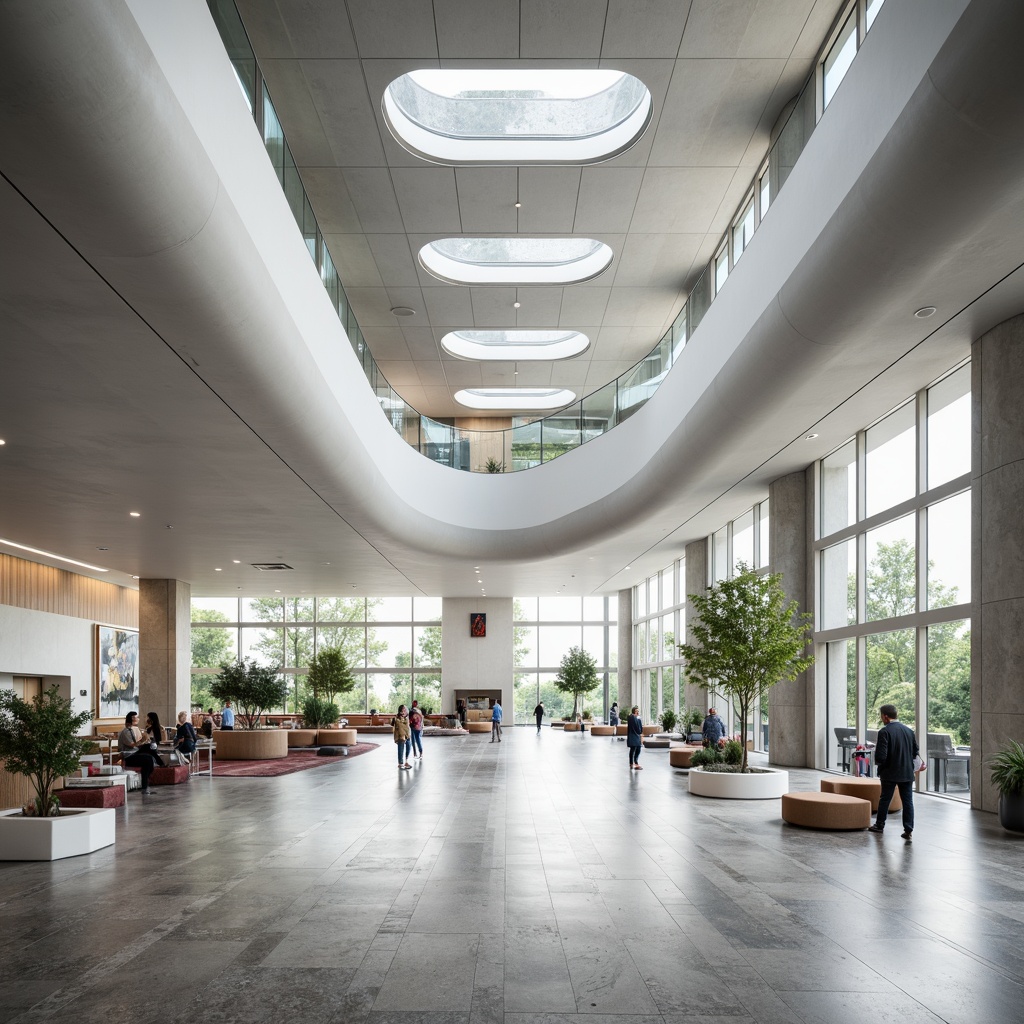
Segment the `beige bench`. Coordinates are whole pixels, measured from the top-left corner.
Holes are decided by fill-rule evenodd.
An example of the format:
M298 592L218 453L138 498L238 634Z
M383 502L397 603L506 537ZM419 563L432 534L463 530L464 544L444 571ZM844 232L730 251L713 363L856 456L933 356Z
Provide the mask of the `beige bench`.
M848 796L855 796L870 802L872 812L877 811L881 793L881 783L879 779L866 777L823 778L820 783L820 790L824 793L835 793ZM889 806L889 811L903 810L899 791L895 790Z
M592 736L597 736L606 737L615 736L616 732L616 728L614 726L606 725L592 725L590 731Z
M785 793L781 799L782 819L790 824L812 829L831 830L864 830L871 824L871 806L869 800L834 793L812 792Z
M702 746L686 745L671 747L669 753L669 760L670 766L676 768L689 769L691 766L691 759L694 753L702 749Z

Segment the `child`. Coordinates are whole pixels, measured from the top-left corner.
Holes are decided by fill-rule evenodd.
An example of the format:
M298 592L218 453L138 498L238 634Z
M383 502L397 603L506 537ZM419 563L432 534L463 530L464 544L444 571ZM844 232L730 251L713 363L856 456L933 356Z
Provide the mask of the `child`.
M857 777L862 776L867 778L870 774L870 759L869 754L865 746L861 744L856 747L853 754L853 770L852 774Z

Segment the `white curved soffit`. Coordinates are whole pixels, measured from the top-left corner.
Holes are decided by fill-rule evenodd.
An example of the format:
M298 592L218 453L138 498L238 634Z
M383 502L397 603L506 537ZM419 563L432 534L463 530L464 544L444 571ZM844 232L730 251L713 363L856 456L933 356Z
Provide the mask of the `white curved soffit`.
M493 238L450 238L440 239L423 246L418 255L421 265L433 276L450 284L562 285L586 282L600 275L610 265L613 255L611 248L602 242L587 238Z
M505 387L463 389L455 393L454 400L467 408L490 411L511 409L525 411L555 410L570 404L576 399L576 395L572 390L555 388Z
M391 82L383 94L382 110L390 131L404 148L425 160L446 164L587 164L610 159L631 148L640 138L652 119L652 99L648 88L634 76L610 69L421 69L405 74Z
M441 338L442 348L450 354L459 358L482 361L512 361L516 362L560 360L573 357L587 350L590 344L588 336L577 331L565 330L503 329L499 330L462 330L448 333Z

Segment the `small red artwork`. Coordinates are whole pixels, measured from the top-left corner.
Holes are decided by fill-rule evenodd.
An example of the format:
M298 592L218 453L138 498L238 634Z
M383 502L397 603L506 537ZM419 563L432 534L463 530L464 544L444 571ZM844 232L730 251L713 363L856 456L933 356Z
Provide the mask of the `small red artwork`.
M470 633L471 637L486 637L486 613L471 613L470 618Z

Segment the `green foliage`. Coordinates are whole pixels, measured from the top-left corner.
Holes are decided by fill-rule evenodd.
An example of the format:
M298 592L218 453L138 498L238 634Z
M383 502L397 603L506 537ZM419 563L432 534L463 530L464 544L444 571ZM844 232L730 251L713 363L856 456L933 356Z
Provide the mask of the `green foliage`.
M57 780L76 771L87 739L76 734L93 718L90 711L74 714L71 700L61 696L58 688L54 686L27 702L11 690L0 688L0 758L9 772L30 778L36 794L35 805L37 815L46 816L60 814L59 803L51 791Z
M722 759L725 764L742 766L744 749L743 744L735 740L727 740L722 751Z
M355 679L350 669L348 661L340 647L329 647L322 647L309 663L307 674L307 682L312 691L314 697L321 697L329 700L338 694L350 692L355 687Z
M1000 791L1002 795L1015 796L1024 793L1024 747L1020 742L1011 740L1006 746L990 759L988 763L991 770L991 778L993 783Z
M562 659L558 675L555 680L555 685L558 690L573 697L572 719L576 718L580 698L598 687L599 679L596 670L596 660L589 654L577 646L573 646Z
M504 467L503 463L493 457L489 457L486 461L485 466L485 471L489 474L504 473Z
M659 717L659 721L663 729L666 733L673 733L679 719L676 714L672 709L665 709Z
M313 729L328 728L335 725L340 717L340 713L337 704L328 698L311 695L307 695L304 700L302 706L302 712L303 722L306 728Z
M233 652L233 631L225 628L193 626L191 630L191 662L193 667L212 667L230 659ZM204 674L191 674L191 703L205 709L215 702L209 690L212 676ZM192 620L203 622L229 622L228 615L212 609L204 609L192 608Z
M781 574L760 574L740 562L735 578L721 581L700 594L689 595L698 616L688 629L695 642L678 645L687 662L686 672L690 681L707 690L712 689L732 699L737 708L740 722L748 722L750 706L779 682L793 679L812 664L813 657L805 654L812 628L809 614L799 614L796 602L787 602L781 583ZM742 748L742 772L747 770L747 753L745 743Z
M702 707L695 705L686 707L684 714L684 719L687 732L698 731L701 726L705 716Z
M244 728L253 729L261 715L265 712L283 705L287 692L287 683L279 676L280 668L261 665L252 658L247 658L240 662L225 662L209 688L212 696L216 702L232 701L237 705L238 717Z
M724 762L724 757L721 751L713 748L707 748L696 751L692 754L690 763L691 767L704 767Z

